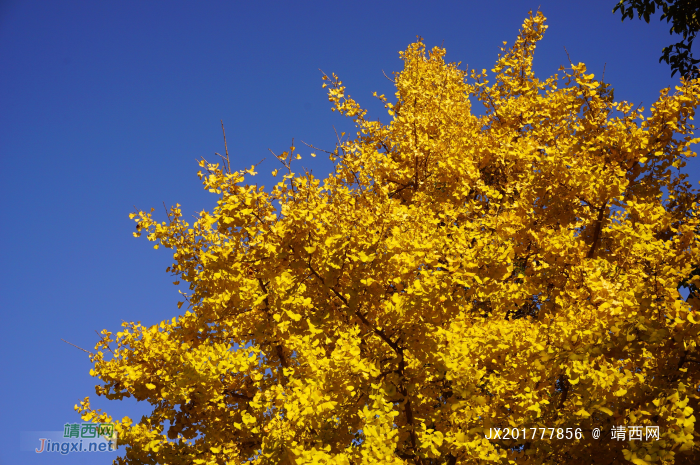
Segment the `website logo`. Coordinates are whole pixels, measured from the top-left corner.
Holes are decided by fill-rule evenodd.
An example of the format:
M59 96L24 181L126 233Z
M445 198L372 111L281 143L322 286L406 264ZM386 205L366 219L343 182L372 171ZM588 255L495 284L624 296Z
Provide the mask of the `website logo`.
M116 452L117 446L117 435L112 423L69 423L64 425L64 431L49 431L21 432L21 450L34 452L39 454L48 453L66 455L72 453L95 452Z

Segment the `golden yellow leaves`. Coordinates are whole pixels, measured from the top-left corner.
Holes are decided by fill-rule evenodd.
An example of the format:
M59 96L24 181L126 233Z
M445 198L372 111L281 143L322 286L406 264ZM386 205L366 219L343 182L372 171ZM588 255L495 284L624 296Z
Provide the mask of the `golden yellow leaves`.
M484 461L585 461L591 452L585 441L531 442L523 454L524 441L486 440L482 434L489 427L606 427L635 424L661 426L661 439L650 444L600 443L596 452L617 461L671 460L681 449L694 457L694 414L697 404L700 295L683 300L678 291L681 282L697 290L700 258L697 194L678 173L685 156L692 156L692 118L700 97L698 82L685 82L674 95L664 91L647 118L630 104L613 102L609 92L581 63L543 81L532 72L533 52L546 27L542 14L528 17L514 46L499 57L490 82L486 71L470 75L446 61L444 49L427 50L421 41L402 51L403 71L394 74L395 100L376 94L393 117L389 125L370 120L336 75L323 77L334 108L357 122L358 137L340 142L332 154L336 169L323 180L291 171L291 162L299 156L293 144L277 157L284 167L282 179L270 192L243 183L256 167L232 173L201 160L203 187L220 196L215 210L199 214L192 225L184 221L179 204L168 211L168 222L157 223L150 212L131 213L138 232L173 252L171 271L187 289L184 316L150 327L129 323L116 336L104 331L93 360L99 394L115 399L131 396L150 402L155 410L137 425L124 418L120 434L133 450L127 463L410 463L431 459L475 464ZM486 115L472 115L470 98L487 106ZM88 419L98 415L85 403L78 408Z

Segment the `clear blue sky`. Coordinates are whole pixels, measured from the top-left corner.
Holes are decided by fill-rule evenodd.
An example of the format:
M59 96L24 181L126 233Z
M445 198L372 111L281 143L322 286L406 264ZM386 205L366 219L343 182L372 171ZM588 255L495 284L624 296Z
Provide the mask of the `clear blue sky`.
M565 46L574 62L582 61L599 77L606 63L605 80L615 87L615 97L650 106L661 88L678 83L667 65L657 63L662 47L672 42L665 22L622 21L611 12L616 0L558 1L346 2L16 1L0 1L0 273L1 304L0 345L0 465L52 463L110 463L110 456L95 454L54 456L19 451L20 431L61 430L64 423L80 421L72 406L86 395L117 418L127 414L138 421L145 407L134 402L110 402L96 397L86 354L62 342L61 338L91 350L97 338L93 330L119 330L122 319L151 325L177 314L177 291L165 269L170 262L167 249L154 250L145 239L133 239L134 223L127 218L134 206L145 209L180 202L188 214L213 206L217 197L201 190L195 159L224 151L219 120L224 119L234 168L246 167L268 157L259 167L261 184L272 185L270 171L278 167L267 150L286 150L293 137L323 147L333 147L333 126L347 131L348 123L330 110L318 69L339 74L352 96L386 121L371 95L375 90L392 96L390 84L381 74L401 69L398 53L420 34L430 47L444 43L448 59L479 69L491 69L503 40L512 43L528 10L541 8L550 26L536 54L535 69L541 76L551 74L566 61ZM330 169L327 161L305 157L302 163L321 175ZM698 163L691 164L693 184L700 180Z

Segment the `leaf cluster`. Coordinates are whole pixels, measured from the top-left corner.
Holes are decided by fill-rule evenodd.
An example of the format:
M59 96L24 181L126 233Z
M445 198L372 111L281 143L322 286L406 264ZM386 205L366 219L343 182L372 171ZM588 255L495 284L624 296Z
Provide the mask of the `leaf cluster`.
M623 21L627 18L632 19L636 12L638 19L644 19L648 24L652 15L656 12L657 8L661 10L660 20L671 24L670 33L682 35L682 40L676 43L663 48L659 62L663 61L671 65L672 76L678 73L687 78L696 78L700 76L697 66L700 59L693 58L692 47L694 41L700 28L700 3L696 0L620 0L613 10L613 13L620 11Z

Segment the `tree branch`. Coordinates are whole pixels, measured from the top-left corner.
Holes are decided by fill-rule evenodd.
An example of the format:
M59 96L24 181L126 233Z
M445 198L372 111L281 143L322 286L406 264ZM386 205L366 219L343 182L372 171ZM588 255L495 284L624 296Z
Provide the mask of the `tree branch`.
M601 207L598 212L598 216L595 223L596 223L593 235L592 243L586 258L593 258L595 252L598 244L602 227L603 220L605 215L605 211L607 206L608 200L606 200Z

